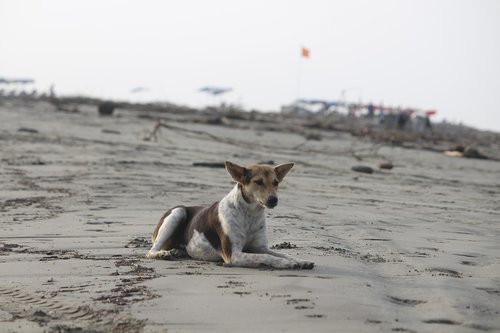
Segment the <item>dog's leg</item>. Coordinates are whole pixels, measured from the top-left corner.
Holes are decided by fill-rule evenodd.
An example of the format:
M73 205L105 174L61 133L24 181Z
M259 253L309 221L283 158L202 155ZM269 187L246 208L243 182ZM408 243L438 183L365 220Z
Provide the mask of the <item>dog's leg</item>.
M282 258L278 257L265 253L256 253L236 252L232 254L230 264L235 266L246 267L251 267L268 266L273 268L282 269L312 269L313 265L302 265L298 262L294 260L286 258Z
M284 254L276 252L266 247L267 248L263 248L257 253L263 253L268 254L273 256L290 260L294 261L299 264L300 268L305 269L311 269L314 267L314 263L309 261L306 261L294 258Z
M149 251L146 256L147 258L164 259L172 259L178 256L177 249L169 249L167 244L171 242L171 238L177 229L181 224L185 222L186 216L186 212L184 208L179 207L172 210L168 216L164 218L163 222L153 243L152 247Z
M161 253L159 257L158 256L159 259L168 260L173 260L178 259L189 258L189 254L185 251L187 250L174 248L175 249L167 250L160 250L159 252Z
M249 252L260 254L267 254L276 257L292 261L299 265L299 268L306 269L311 269L315 266L313 262L305 261L291 257L287 255L269 249L267 241L267 237L264 235L260 235L260 237L255 239L253 246L248 248Z

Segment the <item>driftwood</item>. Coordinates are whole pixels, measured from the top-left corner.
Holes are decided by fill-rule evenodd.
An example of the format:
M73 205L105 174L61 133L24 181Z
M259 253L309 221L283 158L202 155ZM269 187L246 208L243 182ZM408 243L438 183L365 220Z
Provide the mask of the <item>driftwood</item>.
M393 163L389 162L383 162L379 164L379 168L382 169L390 170L393 169L394 166Z
M372 174L374 172L373 168L366 166L353 166L351 169L354 171L363 173Z
M375 143L370 146L370 147L358 149L356 150L352 148L350 151L350 153L356 160L361 161L365 158L372 157L380 157L380 154L378 153L379 149L383 146L379 143Z
M193 165L195 167L200 167L217 168L225 168L225 163L221 162L194 162Z
M248 149L255 149L255 142L249 142L221 137L218 136L205 131L195 130L177 126L166 124L160 120L156 123L152 132L147 135L142 139L145 141L157 141L158 135L161 128L165 128L186 134L193 134L197 136L205 137L212 140L216 142L222 143ZM272 146L259 145L260 147L265 148L274 149L274 147Z
M157 137L158 134L162 125L162 123L161 121L157 121L153 130L153 131L143 138L144 141L154 141L156 142L158 138Z
M39 133L40 132L36 129L29 128L25 127L22 127L18 129L18 132L23 132L35 134Z
M225 163L223 162L194 162L193 165L194 167L198 167L217 168L225 168ZM264 164L273 165L275 164L274 161L270 160L266 161L261 161L257 164Z
M167 124L160 120L156 123L152 132L147 135L144 139L146 141L157 141L158 135L161 128L166 128L171 130L180 132L185 133L194 134L198 136L206 137L214 141L228 144L232 145L249 147L251 145L243 141L239 141L220 137L205 131L194 130L176 126Z

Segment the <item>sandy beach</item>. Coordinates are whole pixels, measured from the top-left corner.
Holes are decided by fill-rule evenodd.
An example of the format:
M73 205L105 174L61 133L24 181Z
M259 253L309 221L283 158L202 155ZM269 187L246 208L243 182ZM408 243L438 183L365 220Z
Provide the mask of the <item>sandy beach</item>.
M229 119L213 124L197 121L198 114L169 113L118 108L111 117L100 117L93 105L80 105L72 112L56 110L49 102L8 100L0 104L0 332L419 332L500 332L500 165L498 161L449 157L437 151L404 148L385 144L373 148L373 141L344 132L319 130L322 140L305 140L303 134L271 130L267 122ZM280 204L268 213L269 242L279 251L317 264L313 270L245 269L188 259L175 261L146 260L152 230L166 209L179 204L209 204L222 198L233 186L225 169L192 165L201 162L220 163L226 159L243 164L265 161L297 163L280 188ZM360 165L373 167L373 174L355 172L350 168ZM395 165L390 171L377 168L382 161ZM159 118L166 126L150 136ZM483 147L483 151L500 154L498 146Z

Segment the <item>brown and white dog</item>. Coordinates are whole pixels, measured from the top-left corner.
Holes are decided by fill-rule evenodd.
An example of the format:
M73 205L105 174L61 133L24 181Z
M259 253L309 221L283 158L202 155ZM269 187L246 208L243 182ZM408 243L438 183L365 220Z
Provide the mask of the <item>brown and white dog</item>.
M278 202L277 192L279 184L295 163L282 164L274 167L269 165L259 164L252 165L247 168L227 161L225 165L226 169L237 184L221 201L215 203L208 207L196 206L178 206L173 208L165 213L154 230L152 238L153 244L147 255L148 258L171 259L181 255L186 251L189 256L197 260L216 261L223 261L228 265L247 267L267 266L280 269L312 269L315 263L295 259L273 251L269 249L266 231L265 214L265 207L274 208Z

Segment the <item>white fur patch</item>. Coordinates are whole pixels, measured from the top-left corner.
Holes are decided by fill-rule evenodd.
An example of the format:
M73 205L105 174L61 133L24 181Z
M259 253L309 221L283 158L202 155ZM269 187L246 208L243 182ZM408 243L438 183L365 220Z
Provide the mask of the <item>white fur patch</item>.
M250 204L245 201L237 184L231 192L226 195L219 203L219 218L223 231L231 240L233 252L241 251L245 248L254 248L267 247L267 240L264 208L257 204Z
M207 239L204 234L194 230L192 237L186 247L187 253L193 258L198 260L215 261L220 261L221 257L216 249L214 249Z

